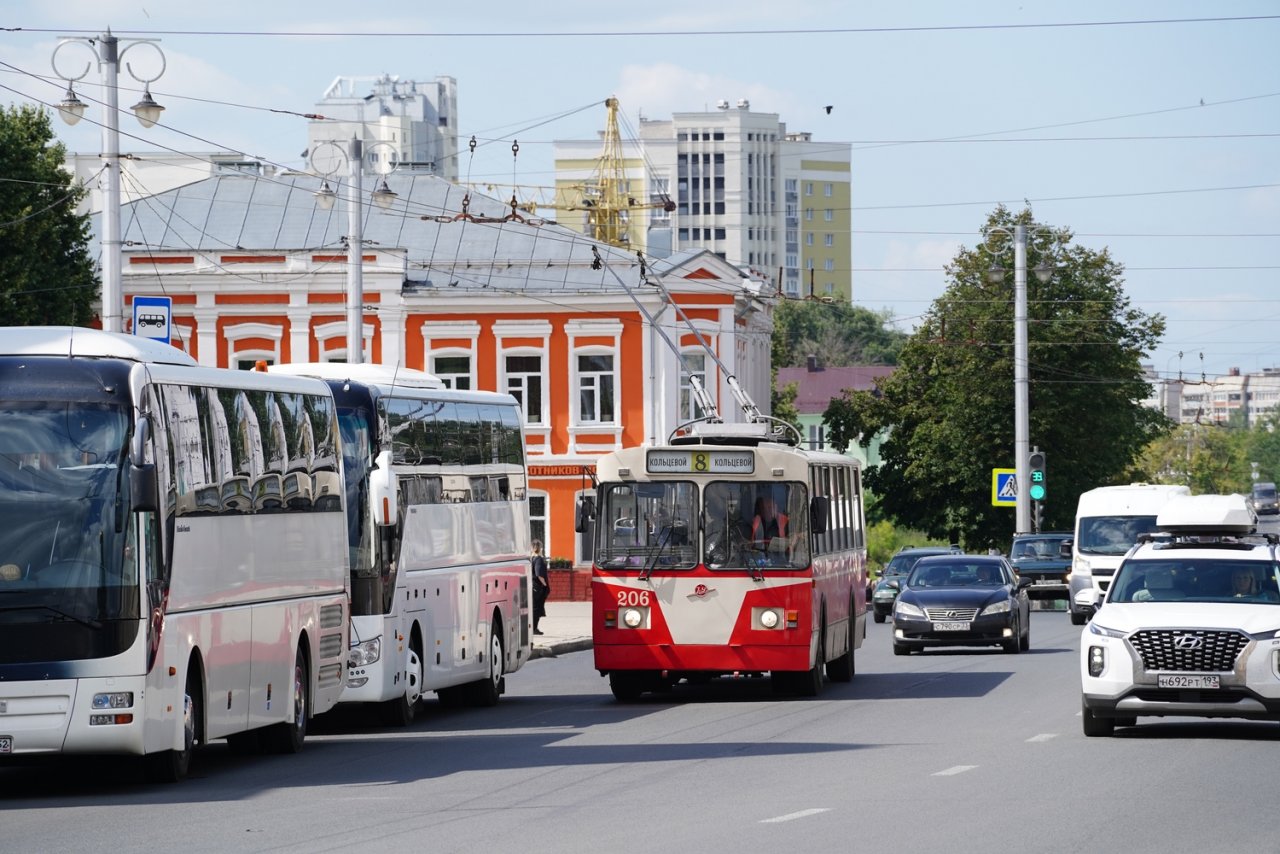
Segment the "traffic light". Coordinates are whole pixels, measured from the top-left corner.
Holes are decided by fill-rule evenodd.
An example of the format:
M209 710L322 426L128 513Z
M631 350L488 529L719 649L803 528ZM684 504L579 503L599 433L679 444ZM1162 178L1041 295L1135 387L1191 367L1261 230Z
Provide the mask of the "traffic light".
M1034 501L1043 501L1046 497L1046 456L1044 452L1035 451L1029 454L1029 497Z

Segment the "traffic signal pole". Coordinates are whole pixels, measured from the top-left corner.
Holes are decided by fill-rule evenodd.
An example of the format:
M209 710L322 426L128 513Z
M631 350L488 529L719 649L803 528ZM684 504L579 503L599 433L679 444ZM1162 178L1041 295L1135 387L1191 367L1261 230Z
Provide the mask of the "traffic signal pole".
M1027 281L1027 226L1016 223L1014 230L1015 285L1014 290L1014 346L1015 444L1014 448L1017 488L1015 533L1031 532L1031 515L1028 450L1029 432Z

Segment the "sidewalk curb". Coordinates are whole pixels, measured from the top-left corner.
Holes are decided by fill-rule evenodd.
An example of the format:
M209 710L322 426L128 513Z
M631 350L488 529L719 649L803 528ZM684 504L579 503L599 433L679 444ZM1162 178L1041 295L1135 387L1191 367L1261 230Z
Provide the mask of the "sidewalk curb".
M532 647L530 660L541 658L556 657L562 654L590 649L594 646L591 638L578 638L562 641L558 641L546 644L537 644Z

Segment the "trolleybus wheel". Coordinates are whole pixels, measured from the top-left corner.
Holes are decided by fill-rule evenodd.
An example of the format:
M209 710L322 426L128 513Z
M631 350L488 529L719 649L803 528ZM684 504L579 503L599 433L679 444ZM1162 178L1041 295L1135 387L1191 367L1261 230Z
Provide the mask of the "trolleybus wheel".
M847 639L847 648L844 654L826 664L826 675L834 682L850 682L854 678L856 666L854 656L854 622L852 608L848 622Z
M610 689L617 701L628 702L638 699L643 692L643 685L640 675L635 673L622 673L614 672L609 674Z

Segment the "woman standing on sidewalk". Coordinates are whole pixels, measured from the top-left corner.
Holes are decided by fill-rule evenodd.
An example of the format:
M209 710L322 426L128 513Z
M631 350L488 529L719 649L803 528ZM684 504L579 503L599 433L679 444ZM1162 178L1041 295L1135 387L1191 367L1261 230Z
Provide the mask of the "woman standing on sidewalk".
M544 634L539 628L539 620L545 616L545 604L550 592L548 565L545 557L542 553L543 545L541 540L534 539L531 544L533 553L532 560L533 590L533 634L538 635Z

